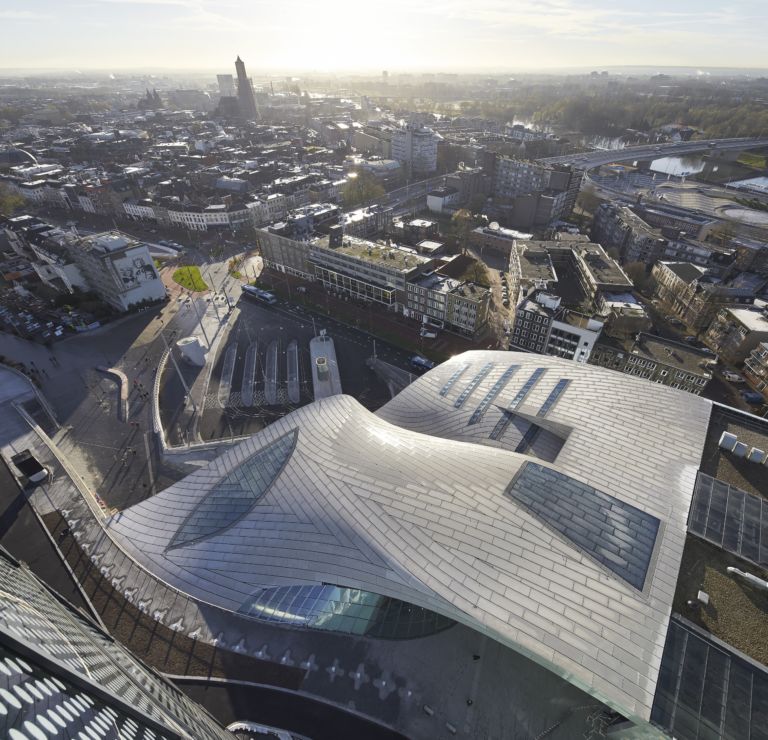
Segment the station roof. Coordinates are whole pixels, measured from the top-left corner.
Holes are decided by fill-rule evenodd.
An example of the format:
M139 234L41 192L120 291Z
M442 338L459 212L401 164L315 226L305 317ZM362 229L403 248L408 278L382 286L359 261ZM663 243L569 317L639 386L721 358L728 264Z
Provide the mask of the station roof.
M524 654L633 718L649 719L685 536L687 514L706 437L711 401L604 369L545 356L480 350L457 355L420 378L373 415L348 396L333 396L291 413L166 490L110 519L109 531L130 554L163 581L201 601L239 612L267 588L330 584L391 597L463 623Z

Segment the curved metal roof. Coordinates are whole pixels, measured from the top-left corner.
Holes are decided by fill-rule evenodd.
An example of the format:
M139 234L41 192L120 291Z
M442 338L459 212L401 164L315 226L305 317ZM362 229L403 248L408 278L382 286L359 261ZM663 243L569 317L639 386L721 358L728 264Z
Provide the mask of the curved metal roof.
M156 496L113 517L108 528L126 550L164 581L196 598L236 611L259 589L314 584L337 584L401 600L462 622L519 651L635 718L649 718L684 540L687 516L712 404L698 397L600 368L537 355L484 351L464 353L430 371L374 415L348 396L335 396L295 411ZM296 443L268 490L241 516L202 539L167 548L189 516L234 471L296 430Z

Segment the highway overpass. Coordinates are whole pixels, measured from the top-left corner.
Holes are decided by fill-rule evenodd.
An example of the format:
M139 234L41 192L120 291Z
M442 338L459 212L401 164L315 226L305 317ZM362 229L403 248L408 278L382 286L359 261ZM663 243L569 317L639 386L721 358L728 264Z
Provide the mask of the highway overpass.
M565 164L586 170L611 163L653 159L670 156L677 156L708 152L735 151L768 147L768 138L732 138L725 139L699 140L695 141L627 147L623 149L605 150L538 159L537 162L544 164Z

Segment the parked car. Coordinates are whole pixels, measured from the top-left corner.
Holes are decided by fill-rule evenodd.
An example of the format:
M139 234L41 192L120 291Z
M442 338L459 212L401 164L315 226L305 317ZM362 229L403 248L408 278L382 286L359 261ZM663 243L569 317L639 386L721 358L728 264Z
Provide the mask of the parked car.
M760 405L764 403L763 395L755 391L747 390L742 390L741 395L745 402L751 405Z
M36 484L41 483L49 477L49 470L41 464L28 449L13 456L11 460L15 466L31 484Z
M423 338L432 339L436 339L437 337L438 336L436 332L430 331L424 328L422 328L420 332L420 336Z
M743 377L739 374L733 371L725 370L722 374L725 380L734 383L744 383L745 381Z
M415 355L410 358L410 363L411 367L422 372L433 369L435 365L435 363L419 355Z

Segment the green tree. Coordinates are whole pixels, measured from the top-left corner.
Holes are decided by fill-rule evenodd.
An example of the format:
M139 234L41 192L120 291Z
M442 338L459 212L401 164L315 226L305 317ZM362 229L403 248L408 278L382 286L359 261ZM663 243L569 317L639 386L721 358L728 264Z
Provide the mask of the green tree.
M466 209L460 209L453 214L451 221L452 230L455 241L462 254L466 253L469 232L473 229L474 221L471 212Z
M650 276L647 271L646 265L641 262L633 262L628 264L623 268L626 274L630 279L637 290L643 293L649 288L651 280Z
M12 192L7 186L0 184L0 214L7 215L11 215L23 205L24 199L20 196Z
M347 209L365 205L383 196L386 192L384 188L376 179L373 175L363 170L351 173L347 182L343 187L341 193L344 206Z

